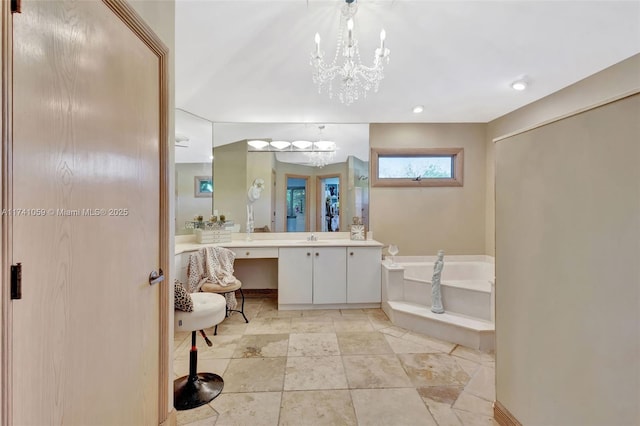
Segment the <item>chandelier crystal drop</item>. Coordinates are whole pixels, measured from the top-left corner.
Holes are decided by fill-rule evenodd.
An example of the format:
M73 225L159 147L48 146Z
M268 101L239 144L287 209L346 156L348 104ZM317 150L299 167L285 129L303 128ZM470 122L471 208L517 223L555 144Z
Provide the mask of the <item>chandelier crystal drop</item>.
M316 151L310 152L305 153L307 157L309 166L321 168L333 162L336 154L335 151L331 152L323 152Z
M378 91L380 82L384 77L384 61L388 64L390 50L385 47L386 32L383 28L380 34L380 46L374 51L373 66L369 67L362 64L357 41L354 34L354 17L357 11L357 0L345 0L345 4L342 6L340 22L338 30L337 46L334 57L331 63L324 62L324 53L320 47L321 39L319 33L315 34L315 51L311 55L311 64L313 68L313 82L318 85L318 93L322 92L323 87L328 86L329 97L332 98L336 91L340 101L346 105L350 105L361 97L365 98L369 90ZM339 87L334 90L333 80L339 77Z
M336 156L337 147L335 142L324 140L323 135L324 125L318 125L318 131L319 137L317 141L312 143L311 150L305 153L309 165L320 168L332 163Z

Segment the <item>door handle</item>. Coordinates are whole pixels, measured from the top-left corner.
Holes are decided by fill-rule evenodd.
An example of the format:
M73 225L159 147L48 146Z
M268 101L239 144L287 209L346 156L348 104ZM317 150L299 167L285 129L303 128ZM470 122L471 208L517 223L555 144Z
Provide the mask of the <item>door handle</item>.
M164 276L162 269L160 267L159 272L158 272L154 270L150 273L149 278L149 284L152 285L156 284L163 281L165 277Z

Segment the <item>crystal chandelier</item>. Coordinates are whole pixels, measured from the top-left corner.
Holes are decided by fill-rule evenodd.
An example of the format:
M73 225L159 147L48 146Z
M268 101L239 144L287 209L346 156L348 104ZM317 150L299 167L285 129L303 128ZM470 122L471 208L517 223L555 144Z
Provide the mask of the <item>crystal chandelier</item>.
M314 151L305 152L309 165L316 167L321 168L333 162L334 158L335 160L336 152L335 143L327 141L319 141L313 143L316 148Z
M319 136L318 141L312 143L312 149L308 152L305 153L309 164L314 167L321 168L333 162L336 156L336 142L324 140L323 135L324 125L319 125L318 130Z
M332 98L334 90L333 81L336 77L340 78L340 86L337 90L338 97L342 103L348 105L362 97L366 97L368 91L373 88L374 92L378 91L380 81L384 78L383 61L389 62L389 49L385 48L385 42L386 34L384 28L380 33L380 46L376 48L372 67L364 66L361 61L357 41L354 35L354 17L357 11L357 0L345 0L345 4L342 6L340 24L338 30L337 48L332 62L327 64L324 60L324 54L320 48L320 35L316 32L315 39L315 52L311 54L311 64L313 68L313 80L318 86L319 94L324 86L328 84L329 97ZM343 62L338 61L340 56Z

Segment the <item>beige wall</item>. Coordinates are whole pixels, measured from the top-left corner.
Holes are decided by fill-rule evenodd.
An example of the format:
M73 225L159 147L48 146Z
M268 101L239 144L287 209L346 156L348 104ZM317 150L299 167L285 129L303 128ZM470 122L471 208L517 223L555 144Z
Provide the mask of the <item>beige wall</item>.
M254 180L259 178L264 180L264 188L259 198L254 204L254 227L260 228L268 225L271 230L271 192L275 189L272 180L272 173L274 158L274 153L270 152L252 152L247 154L247 163L246 188L245 193L252 184ZM242 230L246 229L246 223L242 223Z
M493 140L491 123L487 127L485 148L486 162L486 175L485 198L486 203L485 222L485 255L495 256L495 145Z
M345 186L346 196L346 201L341 208L343 212L345 221L342 231L348 231L354 216L360 217L367 230L369 229L369 178L369 163L353 156L349 156L347 163L348 172ZM359 206L356 205L358 196L360 199ZM368 177L365 179L360 179L360 177Z
M217 210L219 215L225 215L226 220L231 220L240 225L243 231L246 223L247 180L247 165L246 161L247 153L246 142L236 142L236 143L215 147L214 152L214 209Z
M212 207L213 201L211 197L195 197L195 176L211 176L212 172L212 163L179 163L175 165L176 187L176 225L175 229L177 235L190 234L194 231L185 228L185 222L194 220L194 216L202 215L207 221L212 212Z
M640 262L640 106L640 94L498 142L496 148L496 261L497 399L524 425L640 425Z
M442 248L448 254L483 254L485 249L485 187L486 183L485 134L485 124L370 124L370 145L377 148L415 148L464 147L464 187L388 188L370 188L370 226L375 239L385 244L394 243L398 245L401 255L432 255Z
M639 96L586 112L529 132L493 143L492 138L544 121L640 89L640 54L537 102L488 124L487 157L497 150L496 291L496 383L497 399L524 424L640 424L638 402L640 398L640 297L638 293L640 246L640 143L640 117ZM487 160L487 196L493 199L493 160ZM493 227L487 226L487 253L493 253ZM487 223L493 224L493 203L487 202Z
M314 167L281 162L276 161L276 232L286 232L286 182L285 175L290 174L304 176L309 176L307 192L307 203L310 225L310 230L314 230L315 222L315 208L316 200Z
M494 256L495 250L494 180L494 139L505 135L579 110L629 92L639 87L640 54L630 58L535 102L488 123L487 130L486 150L487 154L486 215L486 254Z

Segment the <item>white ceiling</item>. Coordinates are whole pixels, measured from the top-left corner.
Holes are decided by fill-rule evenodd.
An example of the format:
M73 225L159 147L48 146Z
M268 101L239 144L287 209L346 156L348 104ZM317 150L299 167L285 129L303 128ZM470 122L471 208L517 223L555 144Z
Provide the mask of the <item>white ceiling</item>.
M176 141L175 152L175 157L174 159L176 163L202 163L211 161L212 151L213 129L213 123L207 120L179 109L175 113L175 129L176 139L180 136L188 138L188 140L180 142Z
M356 123L383 122L487 122L549 94L640 52L640 1L634 1L392 1L360 0L355 22L363 61L368 64L379 41L378 33L384 26L391 55L379 91L348 107L319 93L311 78L310 55L314 48L314 33L320 33L327 56L333 57L335 35L342 0L326 1L307 0L257 1L178 0L176 6L176 106L214 122ZM508 84L524 74L532 82L525 92L514 92ZM410 109L419 103L425 106L423 114L413 114Z

